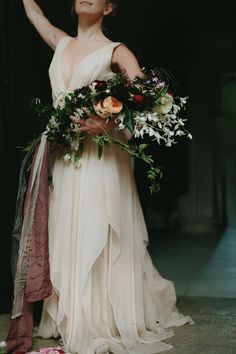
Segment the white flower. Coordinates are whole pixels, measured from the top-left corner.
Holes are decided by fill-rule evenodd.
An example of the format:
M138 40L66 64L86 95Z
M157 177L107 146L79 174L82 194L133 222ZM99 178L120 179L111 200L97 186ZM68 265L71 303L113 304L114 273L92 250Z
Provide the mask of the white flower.
M190 133L188 133L187 136L191 141L192 139L192 134Z
M48 132L49 131L52 129L55 129L59 127L59 123L54 116L52 116L48 123L46 128Z
M143 113L139 113L137 114L139 115L135 116L135 120L142 123L146 122L147 118L147 116Z
M36 98L35 100L35 104L40 104L41 102L40 98ZM2 341L0 344L0 348L1 346Z
M65 153L63 157L64 162L68 163L69 161L70 163L71 158L71 154L69 153Z
M152 113L148 113L147 116L147 120L150 121L157 122L158 120L158 116L156 112Z
M166 94L157 99L156 103L157 103L155 107L154 106L154 111L159 114L167 114L171 109L173 105L173 96L169 95L171 94L166 93Z
M181 104L181 106L185 105L187 101L188 97L187 96L185 97L179 97Z
M65 98L66 96L70 98L69 93L71 92L67 90L64 90L60 92L56 95L54 102L54 106L56 107L60 107L62 110L65 106Z
M79 136L77 135L72 139L71 140L70 145L72 150L73 150L77 151L79 148L81 140Z
M86 96L81 93L79 93L78 96L78 98L84 99L85 97Z
M172 145L172 140L170 139L168 139L166 145L167 147L171 147Z
M176 135L178 136L182 136L186 134L181 130L177 130Z
M155 137L158 143L159 145L160 143L161 138L163 141L164 138L160 135L158 131L157 130L154 134Z
M89 85L89 87L92 93L95 94L97 93L96 88L97 83L95 82L93 82L93 83Z
M149 128L149 132L148 133L150 137L154 136L155 134L155 130L154 132L153 128Z
M78 168L81 166L81 157L76 156L74 159L74 165L77 169Z
M173 104L173 113L176 114L180 111L181 108L179 108L181 107L175 104Z
M127 127L122 123L124 122L121 122L118 127L119 127L119 130L123 130Z
M79 108L77 108L74 113L73 115L75 116L73 117L80 118L83 116L84 112L84 110Z
M183 119L180 118L178 121L178 125L180 126L184 126L184 122Z

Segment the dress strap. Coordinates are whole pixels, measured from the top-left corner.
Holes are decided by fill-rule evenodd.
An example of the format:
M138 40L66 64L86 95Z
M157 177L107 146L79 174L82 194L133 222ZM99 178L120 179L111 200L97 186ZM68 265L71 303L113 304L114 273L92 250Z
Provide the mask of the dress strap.
M67 35L63 37L58 41L55 51L56 52L57 52L64 49L64 48L71 38L69 35Z

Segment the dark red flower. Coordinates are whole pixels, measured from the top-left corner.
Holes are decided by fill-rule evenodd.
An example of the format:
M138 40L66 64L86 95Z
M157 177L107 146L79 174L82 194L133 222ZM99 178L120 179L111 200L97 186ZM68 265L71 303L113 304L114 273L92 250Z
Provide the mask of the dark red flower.
M133 97L133 99L134 103L138 105L142 105L144 103L145 97L143 94L135 94Z
M107 82L103 80L96 80L95 82L96 84L95 89L100 92L103 91L105 91L107 88Z

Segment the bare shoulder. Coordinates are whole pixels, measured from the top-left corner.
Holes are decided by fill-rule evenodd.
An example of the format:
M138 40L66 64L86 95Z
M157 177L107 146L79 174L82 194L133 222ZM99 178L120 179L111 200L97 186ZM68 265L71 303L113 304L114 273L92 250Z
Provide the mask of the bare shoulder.
M125 69L125 70L130 78L133 78L138 75L142 77L142 72L137 59L133 52L124 44L122 42L121 44L117 46L114 50L112 59L112 63L114 64L118 64L120 68Z
M113 57L113 61L117 63L120 61L130 60L136 62L137 62L137 60L134 54L125 44L121 43L121 44L117 46L114 50Z

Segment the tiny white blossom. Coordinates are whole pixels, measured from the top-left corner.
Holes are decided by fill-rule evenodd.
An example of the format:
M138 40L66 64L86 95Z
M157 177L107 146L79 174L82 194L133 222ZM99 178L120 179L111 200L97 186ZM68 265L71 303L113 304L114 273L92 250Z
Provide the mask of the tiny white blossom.
M97 84L98 83L94 82L90 84L89 87L92 93L92 94L96 94L96 92L97 92L95 88Z
M119 130L123 130L127 127L122 123L124 122L121 122L118 127L119 127Z
M182 106L186 104L187 102L188 97L179 97L180 101Z
M178 136L182 136L186 134L181 130L177 130L176 135Z
M81 93L79 93L78 98L84 99L85 97L86 96Z
M187 137L191 140L192 140L192 134L190 133L188 133Z
M71 154L69 153L65 153L63 157L63 159L66 163L70 162L71 158Z
M175 103L172 108L173 108L173 113L176 114L180 111L180 106L176 105Z
M74 160L74 165L77 169L78 168L81 166L81 158L79 157L75 157Z
M168 140L167 141L166 146L169 147L173 146L172 145L172 140L170 139Z
M41 102L40 98L36 98L35 101L36 104L40 104Z

